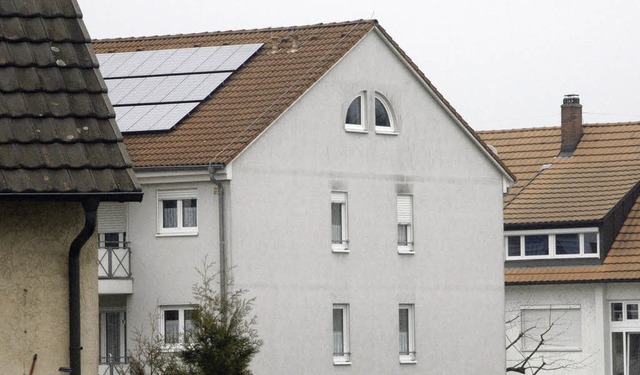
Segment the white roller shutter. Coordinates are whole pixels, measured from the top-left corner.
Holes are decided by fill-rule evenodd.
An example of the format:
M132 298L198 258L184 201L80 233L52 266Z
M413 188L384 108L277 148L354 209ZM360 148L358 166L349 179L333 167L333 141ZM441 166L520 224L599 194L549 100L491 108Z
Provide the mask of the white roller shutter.
M126 232L126 203L116 202L101 202L98 209L98 233L117 233Z
M397 206L398 224L412 224L412 196L408 195L397 195Z

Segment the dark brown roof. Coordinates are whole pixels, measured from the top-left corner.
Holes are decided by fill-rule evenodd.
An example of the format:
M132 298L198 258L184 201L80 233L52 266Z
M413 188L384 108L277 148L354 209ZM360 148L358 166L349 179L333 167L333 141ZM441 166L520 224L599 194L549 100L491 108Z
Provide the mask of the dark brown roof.
M125 134L125 143L136 167L150 167L204 165L211 163L229 163L296 100L317 81L368 33L376 29L394 46L407 62L420 76L436 96L477 142L480 147L486 147L469 126L374 19L338 23L253 30L244 30L178 35L115 39L94 41L94 46L99 53L198 47L237 44L264 43L263 47L255 54L219 88L171 131L163 133ZM291 52L292 40L295 36L300 43L296 52ZM505 173L510 173L496 157L495 162Z
M505 224L557 224L601 221L614 207L640 180L640 123L618 123L584 125L584 134L571 158L558 158L560 147L560 127L479 132L480 136L489 144L496 148L499 156L519 180L504 198ZM615 281L640 280L640 202L637 201L624 222L602 265L575 267L551 267L507 268L504 273L507 284Z
M0 197L45 197L53 195L60 199L73 199L85 196L96 196L103 200L141 200L141 190L135 179L122 139L114 120L115 114L106 94L106 86L97 68L98 64L89 36L81 19L81 13L75 0L22 1L4 0L0 2Z

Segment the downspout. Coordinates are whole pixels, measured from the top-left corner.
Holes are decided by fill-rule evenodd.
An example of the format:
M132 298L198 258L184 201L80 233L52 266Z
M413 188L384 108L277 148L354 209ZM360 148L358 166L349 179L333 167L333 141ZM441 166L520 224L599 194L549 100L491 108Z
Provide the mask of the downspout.
M224 164L209 164L208 170L211 182L217 186L218 193L219 239L219 247L220 279L220 295L222 303L222 317L226 322L226 308L228 279L227 272L227 261L225 241L225 228L224 191L222 182L215 178L215 172L224 169Z
M70 246L68 265L69 293L69 317L70 339L70 367L72 375L81 375L81 325L80 302L80 253L83 246L90 238L94 232L96 226L97 216L98 201L94 199L89 199L82 202L85 215L85 224L81 231L73 241Z

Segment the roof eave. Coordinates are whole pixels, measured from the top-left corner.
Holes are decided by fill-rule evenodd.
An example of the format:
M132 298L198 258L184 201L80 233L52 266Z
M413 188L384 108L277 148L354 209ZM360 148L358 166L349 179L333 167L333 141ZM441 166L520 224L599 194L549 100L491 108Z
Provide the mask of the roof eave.
M438 103L471 140L483 153L494 164L507 180L509 185L513 185L516 181L516 177L509 169L488 147L455 109L451 105L430 81L426 76L391 37L382 26L381 27L376 21L374 29L385 42L413 73L437 101Z
M119 192L73 193L52 193L48 192L38 193L0 193L0 201L63 201L67 202L72 201L78 202L92 199L100 201L121 202L141 202L144 194L140 191L136 191L134 192Z

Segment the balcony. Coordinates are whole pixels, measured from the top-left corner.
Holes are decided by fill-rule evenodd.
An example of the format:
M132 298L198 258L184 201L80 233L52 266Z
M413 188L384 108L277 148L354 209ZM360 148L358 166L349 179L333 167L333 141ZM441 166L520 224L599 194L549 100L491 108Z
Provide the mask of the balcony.
M99 294L133 294L133 284L130 259L131 252L127 242L115 242L110 241L99 243L99 263L98 267L99 285Z

